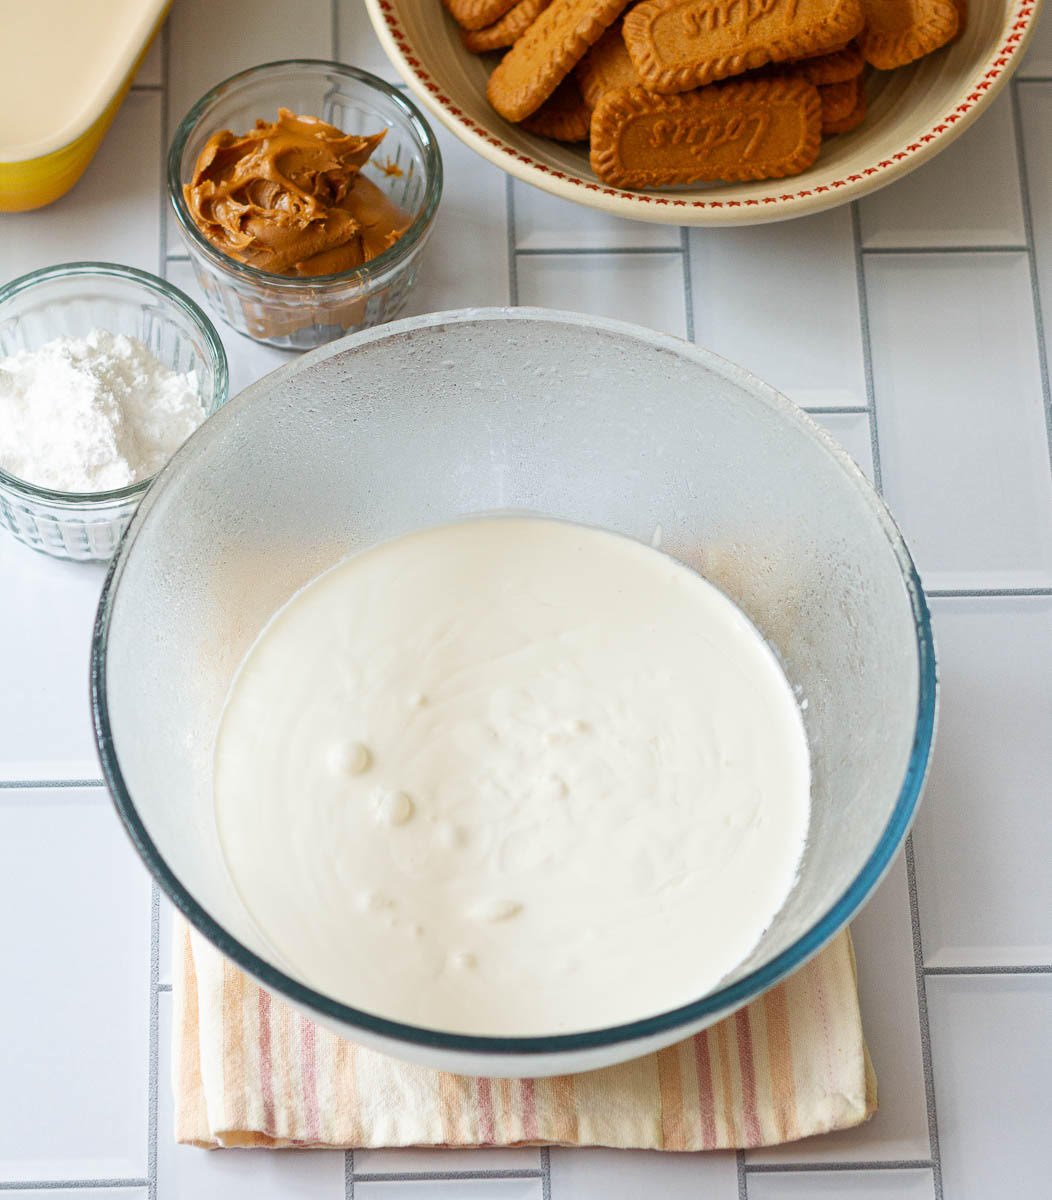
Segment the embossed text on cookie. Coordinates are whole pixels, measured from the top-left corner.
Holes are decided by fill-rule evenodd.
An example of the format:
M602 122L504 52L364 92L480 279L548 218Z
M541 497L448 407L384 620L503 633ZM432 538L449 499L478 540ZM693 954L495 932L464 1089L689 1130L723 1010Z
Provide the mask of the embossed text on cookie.
M736 28L744 31L750 29L758 20L782 9L785 20L792 21L796 16L797 0L699 0L699 2L684 9L681 14L685 33L688 37L697 38L722 28Z
M681 146L694 150L700 156L706 156L717 148L741 142L739 158L744 161L753 157L770 125L770 114L766 112L713 117L701 120L660 118L654 122L649 134L649 145L656 150Z

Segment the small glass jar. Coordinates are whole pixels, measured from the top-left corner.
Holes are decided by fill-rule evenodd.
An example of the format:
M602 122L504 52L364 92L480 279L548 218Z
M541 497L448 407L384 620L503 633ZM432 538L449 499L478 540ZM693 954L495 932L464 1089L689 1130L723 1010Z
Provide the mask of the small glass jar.
M58 337L83 337L97 328L139 339L161 363L176 373L195 372L204 413L211 416L228 397L227 357L215 328L199 307L182 292L150 273L115 264L83 262L54 266L23 276L0 288L0 359L24 351L35 351ZM0 469L0 524L29 546L61 558L87 560L110 559L152 477L115 490L86 493L64 492L37 485Z
M431 128L415 104L391 85L368 73L341 64L309 60L290 60L263 65L241 72L213 88L193 106L176 131L168 156L168 193L197 278L211 308L237 330L258 341L284 348L306 349L393 318L401 310L418 272L421 252L432 226L442 190L442 159ZM365 167L368 177L413 218L410 227L397 242L369 263L350 271L315 277L293 277L265 272L227 256L208 241L191 218L182 189L191 179L200 150L214 133L225 128L240 134L252 129L258 119L275 120L281 107L319 118L349 134L366 135L388 130L376 156L380 161Z

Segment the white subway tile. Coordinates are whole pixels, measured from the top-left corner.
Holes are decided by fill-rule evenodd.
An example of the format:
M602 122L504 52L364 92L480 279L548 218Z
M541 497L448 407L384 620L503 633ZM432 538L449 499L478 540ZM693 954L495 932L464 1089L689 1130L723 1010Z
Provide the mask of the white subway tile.
M747 367L802 406L861 406L867 403L859 316L857 271L850 211L844 207L815 216L794 221L737 229L693 230L690 236L695 342Z
M303 4L261 6L241 0L218 4L211 0L181 0L173 6L169 21L168 123L170 136L192 105L215 84L245 69L273 61L298 58L331 59L333 22L330 4L313 1Z
M46 1200L147 1200L148 1189L135 1187L99 1188L79 1186L74 1188L46 1188ZM4 1200L41 1200L41 1189L9 1189L4 1187Z
M987 598L937 598L932 601L942 684L939 731L926 795L921 805L914 835L919 903L926 963L931 966L1052 964L1052 825L1047 818L1048 783L1052 776L1052 597Z
M1025 240L1011 94L1007 89L972 128L920 169L860 201L861 231L866 248L962 246L1022 245Z
M876 1170L821 1172L799 1172L783 1174L766 1173L750 1175L748 1181L748 1200L934 1200L934 1185L931 1171L927 1169Z
M174 961L174 927L175 911L173 905L162 892L159 899L159 983L171 985L173 979Z
M1020 84L1019 95L1035 256L1043 322L1043 333L1047 362L1052 362L1052 138L1048 135L1052 125L1052 82L1040 84ZM1052 36L1052 20L1046 19L1042 24ZM1052 75L1052 61L1048 71Z
M866 476L872 480L873 476L873 467L872 444L869 415L865 413L823 413L814 415L814 419L848 452Z
M664 255L569 254L563 255L547 254L519 256L517 263L518 303L591 314L630 322L682 337L687 333L682 258L678 253Z
M172 995L164 992L159 996L160 1034L157 1187L157 1200L284 1200L289 1196L301 1200L342 1200L344 1193L344 1154L338 1150L225 1150L211 1153L195 1147L180 1145L174 1141L174 1114L171 1085Z
M676 247L681 246L682 234L678 227L623 219L602 213L520 182L514 182L515 233L517 248L532 250L570 249L615 250L631 248Z
M0 1010L4 1030L0 1098L0 1179L6 1181L144 1178L147 1170L147 1092L149 1049L149 881L101 789L52 788L40 790L0 789L0 942L4 981Z
M97 153L78 183L63 197L45 208L23 213L5 213L0 220L0 261L3 281L45 266L77 260L113 261L156 273L159 267L161 204L161 96L157 92L131 92L127 95Z
M389 61L374 31L363 0L336 0L336 39L335 56L339 61L367 71L393 83L400 83L400 77Z
M1049 1032L1052 1027L1052 976L928 977L928 1000L944 1194L947 1200L988 1200L992 1197L1036 1198L1048 1195L1049 1080Z
M527 1179L421 1180L378 1181L355 1182L354 1200L542 1200L542 1187L540 1178ZM560 1200L553 1196L552 1200Z
M509 303L508 231L505 174L483 160L437 123L433 126L440 146L444 167L444 193L416 282L406 305L405 315L459 308L471 305L505 305Z
M163 49L164 29L162 28L153 40L137 71L134 81L135 85L157 86L162 83L163 73Z
M922 1060L912 928L904 856L900 853L886 878L851 927L857 961L864 1032L878 1081L878 1111L868 1123L854 1129L747 1153L748 1162L769 1164L913 1161L928 1159L930 1147Z
M88 681L91 633L105 570L100 564L62 561L27 548L5 531L0 531L0 656L4 681L0 691L0 780L100 779L88 702Z
M900 521L928 588L1020 587L1052 583L1052 482L1027 257L1022 254L949 254L868 256L866 271L877 417L885 498Z
M551 1182L552 1200L641 1200L644 1196L669 1200L738 1200L736 1156L733 1152L679 1153L554 1148L551 1152Z
M504 1149L393 1149L361 1150L354 1153L355 1174L439 1174L445 1172L495 1171L536 1171L540 1169L539 1150L524 1147Z

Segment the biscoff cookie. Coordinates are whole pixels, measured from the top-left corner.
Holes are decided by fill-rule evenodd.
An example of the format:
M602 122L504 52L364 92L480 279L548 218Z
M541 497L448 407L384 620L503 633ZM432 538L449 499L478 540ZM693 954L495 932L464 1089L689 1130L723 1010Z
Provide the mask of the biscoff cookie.
M514 4L516 0L442 0L446 8L461 27L468 30L478 30L491 25L505 15Z
M561 142L578 143L589 139L592 106L586 104L576 79L571 73L535 113L521 122L521 126L529 132L548 137Z
M819 95L822 107L822 131L827 132L829 126L837 124L855 111L859 87L858 80L852 80L818 87Z
M842 47L861 30L864 22L861 0L644 0L631 9L624 21L624 40L644 87L663 94L684 91L775 62L803 58Z
M629 0L553 0L511 48L491 75L487 88L487 96L492 107L509 121L519 122L534 113L555 90L559 84L623 11Z
M606 91L638 85L640 81L624 41L621 23L617 22L608 29L574 69L585 100L592 109Z
M890 70L910 63L934 51L953 39L957 32L959 23L958 11L953 0L862 0L865 16L865 28L858 41L866 62L880 70Z
M852 82L856 90L854 106L848 114L837 120L827 119L823 113L822 129L823 135L828 136L850 132L859 126L865 118L867 111L867 103L862 78L858 78Z
M479 54L511 46L524 33L549 4L551 0L520 0L496 23L475 31L462 30L462 39L465 46L469 51Z
M660 96L640 87L612 91L603 96L593 114L591 128L591 165L600 179L614 187L649 188L718 180L733 182L777 178L800 173L815 161L821 144L821 104L817 89L803 78L788 76L782 78L739 81L700 89L686 94Z
M968 0L954 0L954 4L957 11L958 19L958 23L957 32L951 40L953 42L959 41L966 30L968 15Z
M821 87L846 82L860 75L865 65L861 50L855 41L837 51L801 60L796 65L803 76L817 86Z

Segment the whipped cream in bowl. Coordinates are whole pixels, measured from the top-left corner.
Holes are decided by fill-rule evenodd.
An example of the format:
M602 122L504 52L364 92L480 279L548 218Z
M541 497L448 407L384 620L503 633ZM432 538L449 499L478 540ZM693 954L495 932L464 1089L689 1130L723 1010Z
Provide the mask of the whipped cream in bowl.
M709 991L752 950L793 885L808 826L810 773L800 708L774 654L740 610L705 579L660 552L613 533L535 517L473 517L383 543L332 568L296 595L264 629L237 673L221 722L216 749L215 802L222 849L238 892L275 952L317 987L349 1004L410 1023L468 1033L545 1035L636 1021Z

